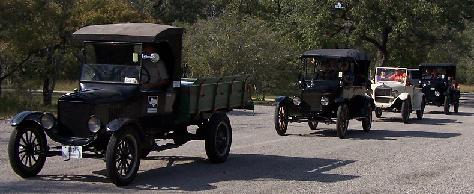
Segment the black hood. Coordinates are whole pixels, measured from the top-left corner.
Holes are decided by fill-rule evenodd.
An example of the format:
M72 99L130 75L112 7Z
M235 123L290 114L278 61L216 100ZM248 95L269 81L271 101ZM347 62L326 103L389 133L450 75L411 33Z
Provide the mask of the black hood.
M67 94L63 96L58 100L69 101L80 101L92 104L113 103L126 101L127 100L131 97L132 97L133 92L126 92L122 90L118 89L113 89L107 88L109 89L88 89L68 94Z

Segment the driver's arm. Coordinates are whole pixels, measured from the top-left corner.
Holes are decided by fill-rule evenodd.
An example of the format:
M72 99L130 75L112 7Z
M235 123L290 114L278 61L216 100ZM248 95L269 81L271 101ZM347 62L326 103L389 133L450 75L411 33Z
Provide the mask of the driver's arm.
M152 83L144 84L145 89L146 88L153 89L153 88L160 89L165 89L170 85L170 81L168 73L166 67L166 66L161 60L156 64L158 68L158 72L157 73L160 78L158 82L156 83Z

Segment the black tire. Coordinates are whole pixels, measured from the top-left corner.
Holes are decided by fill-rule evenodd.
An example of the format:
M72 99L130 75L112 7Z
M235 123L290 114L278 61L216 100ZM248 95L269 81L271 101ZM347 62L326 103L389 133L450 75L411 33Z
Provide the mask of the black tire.
M341 139L342 139L346 138L346 134L349 122L349 113L348 108L346 104L341 104L338 108L337 113L337 117L336 126L337 136Z
M285 135L287 130L288 124L288 111L286 106L280 103L279 103L276 105L274 118L275 125L275 129L278 135L283 136Z
M367 118L363 119L362 122L363 131L365 132L369 132L371 128L372 120L372 107L369 103L368 108L368 114Z
M444 103L444 113L445 115L449 115L450 114L449 112L450 106L449 97L447 96L445 96Z
M402 120L404 123L408 123L410 116L411 111L410 108L410 101L407 99L402 102L401 113Z
M213 163L220 163L225 162L228 157L230 150L232 142L232 130L229 119L225 113L216 113L211 116L209 123L206 125L207 132L205 140L205 145L206 153L209 159Z
M106 167L108 176L116 186L121 186L127 185L133 181L137 174L140 165L139 152L139 146L136 133L131 128L127 128L112 135L110 139L107 147L106 156Z
M378 107L377 108L376 106L375 111L376 118L381 118L382 114L382 109Z
M42 169L46 160L47 150L47 142L46 137L43 131L36 125L29 124L16 127L11 133L10 140L8 146L8 154L11 166L15 173L19 175L20 177L25 178L36 176Z
M317 125L318 127L318 122L316 121L308 121L308 124L311 130L318 130Z
M453 106L454 108L454 112L457 113L459 112L459 101L455 102Z
M426 103L424 98L423 97L421 104L421 110L417 110L416 112L417 118L418 120L422 120L424 113L424 111Z

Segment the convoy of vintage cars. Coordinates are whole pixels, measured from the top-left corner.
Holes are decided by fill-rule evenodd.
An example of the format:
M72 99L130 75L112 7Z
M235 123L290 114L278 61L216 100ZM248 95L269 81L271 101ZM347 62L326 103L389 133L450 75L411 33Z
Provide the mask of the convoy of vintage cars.
M94 25L81 28L73 34L74 38L82 43L82 62L79 88L58 98L57 115L48 112L26 111L19 113L11 120L12 131L8 147L8 153L11 166L15 173L24 178L35 176L40 172L48 157L61 156L68 160L72 158L96 158L105 160L107 174L113 183L120 186L130 184L137 175L141 158L146 158L149 152L175 148L191 140L204 140L206 153L210 162L219 163L226 161L232 144L232 127L226 113L235 109L253 109L249 84L249 75L208 78L184 78L181 64L182 28L165 25L142 23L126 23L122 24ZM431 104L444 107L444 113L449 114L451 104L455 113L459 111L460 90L456 78L456 66L452 64L421 64L417 70L397 67L376 67L374 77L370 76L371 68L369 55L356 49L318 49L304 52L300 57L301 67L297 82L300 91L294 96L280 96L275 99L274 123L277 134L284 136L291 122L307 122L310 130L317 130L320 123L336 125L336 136L346 139L349 121L353 119L360 121L362 130L368 133L371 129L373 111L378 119L384 111L400 112L403 123L408 123L413 110L418 120L423 118L425 104ZM174 142L158 146L156 140L170 139ZM197 125L195 134L187 130L189 125ZM47 142L48 138L61 146L55 146Z

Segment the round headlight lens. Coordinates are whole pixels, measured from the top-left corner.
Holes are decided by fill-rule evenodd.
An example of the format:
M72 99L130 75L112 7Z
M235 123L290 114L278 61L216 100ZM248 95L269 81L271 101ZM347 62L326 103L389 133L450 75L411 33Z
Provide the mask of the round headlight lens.
M301 99L298 97L293 97L293 103L298 106L301 104Z
M435 96L439 97L440 96L440 92L439 91L435 91Z
M100 121L97 117L93 115L93 117L92 115L88 121L88 125L89 129L92 133L94 133L98 132L101 126Z
M323 96L322 98L321 96L321 105L326 106L329 104L329 98Z
M52 129L54 125L55 119L53 115L49 113L45 113L41 116L40 120L42 127L46 129Z

